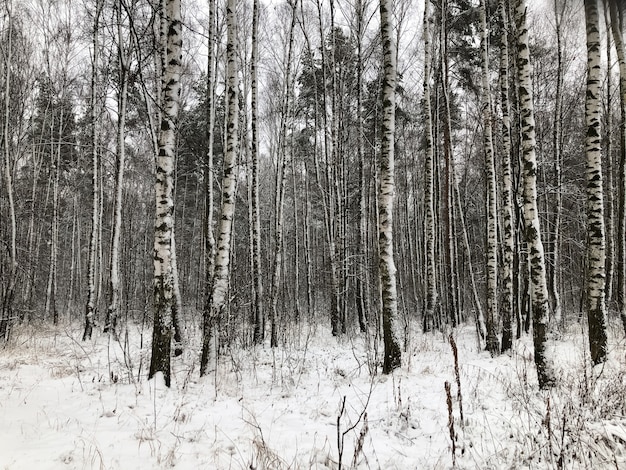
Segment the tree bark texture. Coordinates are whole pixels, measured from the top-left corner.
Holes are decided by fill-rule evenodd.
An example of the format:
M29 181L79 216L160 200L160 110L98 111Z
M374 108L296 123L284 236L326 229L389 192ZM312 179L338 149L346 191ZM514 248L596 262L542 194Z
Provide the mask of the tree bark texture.
M587 204L587 279L586 293L589 334L589 343L592 363L597 364L605 361L607 357L607 345L605 287L606 278L605 267L605 236L601 139L601 111L600 107L601 81L601 62L598 0L584 0L587 40L587 90L585 104L585 116L587 131L585 142L586 156Z
M521 119L522 172L523 182L523 205L525 241L528 247L528 260L530 272L530 297L532 313L533 341L539 386L545 388L551 387L555 380L552 358L546 347L549 331L549 311L545 261L537 204L537 190L536 186L537 174L535 124L533 102L533 91L531 79L531 70L525 0L517 0L516 13L518 52L518 66L519 100Z
M380 168L380 186L378 200L378 208L380 216L378 235L379 261L379 271L382 301L382 313L384 350L383 373L390 373L401 365L400 330L398 315L396 280L396 271L393 248L393 214L395 193L394 170L395 114L396 62L396 53L392 21L392 0L381 0L380 5L381 33L383 48L384 74L383 83L383 117L381 141Z
M489 81L489 61L488 36L485 0L481 0L480 7L480 14L482 29L481 47L482 63L482 102L484 151L485 155L486 203L486 292L487 296L486 323L487 331L486 348L492 355L499 354L500 347L497 333L498 317L498 304L497 300L498 290L498 252L496 171L495 166L495 157L492 130L492 114L491 93Z
M229 283L231 249L233 221L236 198L236 167L238 151L239 123L239 106L237 53L236 8L236 0L228 0L226 11L227 26L226 73L226 91L227 105L226 128L226 145L223 166L221 209L218 227L218 234L214 265L214 271L208 316L204 319L202 351L201 355L200 374L205 375L207 371L212 339L218 340L214 335L214 329L226 305Z
M156 158L156 175L155 190L156 202L154 256L154 324L152 340L152 352L149 375L151 379L158 371L163 374L165 383L169 388L171 380L170 363L173 321L172 316L175 301L174 288L173 240L174 220L174 183L173 179L175 163L176 129L180 103L180 77L182 65L182 28L180 0L164 0L161 5L161 13L166 33L161 39L165 46L166 54L161 84L162 104L162 112L158 140L158 154Z

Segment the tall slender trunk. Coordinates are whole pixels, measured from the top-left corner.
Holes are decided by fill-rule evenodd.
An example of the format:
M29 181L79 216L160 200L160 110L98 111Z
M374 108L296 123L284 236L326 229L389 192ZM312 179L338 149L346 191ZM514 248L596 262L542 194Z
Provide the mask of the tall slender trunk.
M521 119L521 142L523 161L523 203L525 240L528 247L528 260L530 272L530 292L532 315L534 352L539 384L541 388L551 387L555 381L551 351L547 350L546 345L548 339L549 311L544 250L542 240L537 204L536 176L537 170L535 125L531 76L531 70L525 0L517 0L516 13L518 52L518 66L519 100Z
M300 248L299 225L299 213L298 209L299 205L298 183L297 179L296 162L292 155L291 162L292 190L293 202L293 224L294 228L293 233L293 278L295 321L298 322L301 320L300 295ZM294 133L292 131L290 139L292 148L293 146Z
M475 311L476 326L480 343L486 336L484 313L478 292L472 261L472 255L464 215L464 209L461 204L461 199L457 181L456 178L453 182L454 201L457 207L457 212L459 215L464 248L466 253L469 274Z
M393 37L392 12L392 0L380 0L381 37L383 46L383 55L384 71L382 100L383 104L383 115L380 160L380 187L378 201L378 208L380 215L380 219L378 231L379 273L381 288L382 314L384 349L383 372L390 373L401 365L400 328L398 317L398 311L396 281L396 269L394 259L393 228L393 218L395 193L394 168L395 122L396 60L396 47Z
M619 170L618 182L619 188L618 192L619 196L617 241L617 298L618 308L625 331L626 329L626 123L626 54L623 33L623 6L611 0L609 4L611 19L611 28L617 53L620 75L619 85L620 109L620 147Z
M159 372L163 374L166 386L170 387L171 379L170 363L173 319L172 314L175 300L174 287L174 266L172 262L173 251L174 209L174 183L173 179L175 163L176 129L180 103L180 77L182 66L182 28L180 0L163 0L161 4L161 45L166 54L162 71L161 90L161 101L162 109L158 140L159 151L156 160L155 200L156 204L154 252L154 304L155 308L151 358L149 379Z
M204 174L205 186L204 249L205 262L204 285L204 293L205 299L203 316L205 321L209 318L210 304L210 295L212 290L215 256L215 242L213 225L214 201L213 187L214 173L214 165L215 115L216 51L216 20L215 16L216 0L209 0L208 36L207 83L206 97L207 101L207 134L208 146L205 159Z
M88 285L87 300L85 308L85 326L83 334L83 341L91 339L96 311L96 275L98 260L98 253L97 249L100 217L99 184L99 170L100 164L98 144L98 124L99 120L98 97L98 89L99 81L98 76L100 51L99 36L99 21L103 6L102 0L97 0L95 9L92 42L93 51L92 56L92 69L90 99L90 132L92 160L92 203L91 232L89 244L88 269L87 279Z
M505 0L499 0L499 10L502 24L500 62L500 84L502 125L501 129L502 135L502 215L503 246L502 253L502 288L501 307L503 327L501 348L502 352L509 350L512 346L512 314L514 306L513 299L513 267L515 244L514 231L511 150L511 126L509 96L509 53L508 38L510 22Z
M606 205L605 217L606 235L606 255L605 270L606 274L605 293L607 307L611 305L613 294L613 284L615 260L614 190L613 153L613 111L612 107L613 91L612 69L613 71L612 42L611 35L607 33L611 28L609 8L605 0L603 0L604 10L605 27L607 32L606 39L606 53L607 63L606 86L606 105L604 115L606 129L604 135L606 170L606 175L607 181L605 189Z
M337 240L337 224L339 220L336 216L337 212L336 189L333 175L334 159L338 157L334 154L335 144L334 115L332 117L329 130L328 101L328 65L335 66L333 57L329 60L327 56L327 46L323 45L321 51L322 85L323 85L322 102L323 148L325 177L327 188L322 187L326 235L329 253L331 291L330 308L331 329L333 336L341 335L340 312L341 298L340 291ZM325 37L322 19L322 11L321 0L316 1L318 15L320 38ZM330 2L330 8L333 15L334 2ZM335 89L331 76L331 91ZM334 111L333 100L331 96L331 110Z
M50 254L49 271L44 312L44 316L48 318L52 312L53 325L58 325L57 293L58 279L59 230L59 194L61 154L61 148L62 144L61 139L64 122L64 114L62 109L59 118L57 142L51 142L51 155L53 159L53 172L54 176L53 183L52 198L53 210L50 235ZM52 134L55 135L54 128ZM51 126L54 127L54 122Z
M0 339L8 339L10 328L13 318L13 305L15 290L18 264L17 255L17 223L13 189L13 184L11 154L11 141L9 131L11 75L12 49L13 24L12 9L12 1L8 1L7 6L7 11L9 26L5 67L4 108L3 144L4 168L4 181L6 188L8 203L10 234L10 240L8 248L9 256L9 266L5 280L6 286L1 286L4 290L1 295L2 307L0 311Z
M440 55L442 75L441 84L441 90L443 110L443 149L445 164L445 170L442 201L444 205L442 209L444 226L444 248L448 319L453 326L457 326L459 319L459 297L456 249L456 238L454 222L453 178L455 178L451 122L449 83L449 58L448 47L449 43L448 30L448 11L449 7L448 0L441 0L441 25L440 42L442 50Z
M260 222L259 175L258 118L258 80L257 71L259 58L258 49L259 5L259 0L254 0L253 7L252 45L251 62L251 153L252 165L251 170L251 195L250 199L251 209L251 223L252 227L251 234L251 243L253 295L253 303L254 343L259 345L263 342L264 334L263 285L261 277L261 245Z
M562 319L562 310L559 289L559 274L561 234L562 202L562 190L561 186L562 174L562 162L561 147L562 131L561 127L562 115L563 60L561 24L565 2L561 3L563 6L559 14L558 1L554 0L554 7L557 45L557 72L555 101L553 119L553 130L552 139L554 158L554 184L555 188L554 207L554 217L552 222L551 255L548 265L548 278L549 292L552 312L556 324L560 326Z
M313 262L311 254L312 247L311 238L311 205L309 180L310 170L309 172L308 162L305 162L305 172L306 176L304 179L305 203L304 226L304 247L306 270L307 304L307 310L308 320L311 321L314 310L313 283Z
M587 40L587 90L585 102L585 111L587 130L585 142L586 154L587 204L587 276L586 285L590 351L592 362L596 364L606 361L607 355L607 316L605 300L605 235L601 143L600 121L601 63L598 0L584 0Z
M364 126L365 114L363 104L363 44L365 29L365 17L368 1L357 0L355 7L355 12L357 24L357 68L356 73L357 85L357 110L358 116L357 145L359 172L359 228L357 232L357 247L358 265L356 280L356 304L359 327L362 332L367 332L367 313L369 309L366 286L368 277L367 272L367 216L366 197L368 188L365 169L365 143Z
M426 2L424 14L424 46L425 50L424 57L424 111L426 122L426 148L424 177L425 181L425 193L424 197L425 213L424 227L425 231L426 294L423 317L423 331L429 331L434 328L435 318L435 308L437 300L435 260L435 237L434 188L434 148L431 94L431 40L429 6L430 2Z
M493 355L499 353L500 347L497 334L498 316L498 305L497 301L498 287L498 246L496 188L496 179L495 160L492 130L491 92L489 81L489 70L488 37L485 0L481 0L480 7L480 14L482 29L481 45L482 65L482 83L481 90L483 122L483 133L486 171L485 175L486 183L486 271L487 274L486 287L487 300L486 319L487 334L486 349Z
M284 208L288 162L292 157L288 142L288 128L291 118L291 66L293 50L293 43L296 15L296 4L293 0L289 4L291 8L291 20L288 34L287 55L284 64L285 73L282 94L279 141L277 151L278 156L276 174L275 215L275 242L273 264L271 296L271 341L271 347L278 347L277 329L278 315L278 300L283 259L284 221Z
M128 92L128 57L123 33L122 20L122 2L119 0L116 7L117 23L117 41L119 69L118 73L119 83L119 89L117 98L118 114L116 150L117 150L113 229L111 250L110 283L110 297L105 324L104 331L117 336L117 324L120 313L120 244L122 225L122 206L124 185L125 147L125 137L126 111Z
M214 265L214 273L208 305L205 309L202 350L200 364L200 375L203 376L207 373L212 340L214 335L214 328L220 318L227 303L227 296L229 284L231 251L232 231L236 194L236 185L237 181L236 166L239 142L239 106L237 53L236 0L228 0L226 9L227 25L226 76L227 81L226 86L227 109L226 124L226 143L223 166L221 209L217 246Z
M35 146L35 151L33 156L32 181L30 192L30 202L29 206L30 214L28 226L27 245L27 252L30 253L30 266L38 266L39 254L38 231L35 225L38 189L39 185L39 176L41 172L42 164L42 151ZM37 270L31 269L25 280L25 284L23 289L22 300L29 311L32 309L33 291L36 281Z

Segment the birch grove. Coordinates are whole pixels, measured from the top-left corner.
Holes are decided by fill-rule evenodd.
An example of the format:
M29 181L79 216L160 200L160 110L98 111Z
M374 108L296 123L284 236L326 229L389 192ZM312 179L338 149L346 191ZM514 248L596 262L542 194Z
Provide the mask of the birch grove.
M472 334L478 346L496 356L532 339L538 386L548 389L558 381L552 355L564 335L572 334L582 314L587 314L591 363L602 364L610 357L613 322L626 323L626 172L624 7L617 1L550 2L439 0L312 0L250 1L212 0L200 7L186 0L97 0L85 3L6 0L0 20L0 146L0 336L10 343L13 329L36 322L62 329L79 321L83 342L96 341L102 332L111 332L110 343L151 378L161 372L170 386L179 362L198 354L200 375L217 374L234 347L281 351L307 331L321 332L335 342L360 341L367 346L369 371L391 373L408 362L412 344L423 335ZM139 330L142 349L152 349L136 358L128 352L127 335Z

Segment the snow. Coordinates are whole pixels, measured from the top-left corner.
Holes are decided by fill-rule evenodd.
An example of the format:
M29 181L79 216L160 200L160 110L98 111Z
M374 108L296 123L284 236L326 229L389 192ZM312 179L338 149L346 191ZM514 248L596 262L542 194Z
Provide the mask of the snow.
M321 326L295 325L282 348L230 346L208 378L198 378L199 333L183 356L173 359L172 387L168 390L161 376L146 381L150 335L133 325L119 343L102 334L87 342L80 341L81 325L58 327L20 327L0 354L0 469L321 469L339 469L338 435L343 447L343 469L452 469L453 465L444 382L451 382L457 469L541 468L622 468L626 463L626 362L623 334L618 327L612 329L610 360L603 366L589 367L583 329L577 323L555 343L560 385L551 391L537 390L530 337L517 341L513 352L494 358L478 348L473 327L454 331L458 351L464 421L460 420L453 357L447 335L411 332L402 368L389 376L380 374L381 346L356 334L337 339ZM345 398L345 409L338 419Z

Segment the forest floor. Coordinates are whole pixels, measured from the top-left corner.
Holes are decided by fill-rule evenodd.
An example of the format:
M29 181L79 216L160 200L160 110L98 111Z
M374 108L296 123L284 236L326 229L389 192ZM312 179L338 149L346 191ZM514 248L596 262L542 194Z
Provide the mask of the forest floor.
M454 361L448 335L411 333L401 369L390 376L379 374L379 353L361 337L334 339L326 328L304 325L296 326L284 347L232 348L225 352L210 377L198 378L198 344L193 342L183 356L173 359L172 388L166 388L161 380L146 380L150 337L131 325L126 341L119 343L102 334L87 342L80 341L80 324L62 327L19 327L0 355L0 469L25 470L62 469L301 469L429 469L588 468L626 468L626 350L622 331L616 326L611 329L610 360L602 366L590 367L582 325L576 324L560 337L554 348L558 371L558 385L550 391L537 390L530 337L516 341L514 351L494 358L478 348L474 329L464 327L454 332L459 354L460 394L456 383ZM444 383L450 381L454 422L454 455Z

